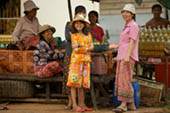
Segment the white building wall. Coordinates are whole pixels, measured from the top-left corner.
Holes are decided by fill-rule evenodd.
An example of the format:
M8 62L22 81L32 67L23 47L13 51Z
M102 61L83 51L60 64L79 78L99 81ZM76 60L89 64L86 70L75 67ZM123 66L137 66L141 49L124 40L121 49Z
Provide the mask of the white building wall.
M124 24L125 24L123 19L122 18L121 11L125 4L130 3L135 5L136 9L136 21L139 26L145 25L145 23L151 19L153 15L152 14L151 9L152 5L159 3L155 0L143 0L143 1L141 5L142 6L138 6L135 1L136 0L100 0L100 24L103 28L104 30L108 30L110 38L109 41L111 43L119 43L119 39L120 33L122 30ZM160 15L165 18L165 12L163 7L163 13Z
M55 32L54 37L59 36L60 38L61 36L64 41L65 37L64 35L65 25L68 20L69 22L69 18L68 5L67 0L33 0L35 3L40 9L37 13L37 16L41 25L48 24L49 24L55 27L56 29L56 34ZM73 16L74 14L74 10L77 5L81 5L85 6L87 10L87 15L90 10L95 10L99 12L99 4L95 2L93 4L91 1L87 0L71 0L72 12ZM22 17L24 14L23 11L24 13L23 3L27 0L21 0L21 13Z

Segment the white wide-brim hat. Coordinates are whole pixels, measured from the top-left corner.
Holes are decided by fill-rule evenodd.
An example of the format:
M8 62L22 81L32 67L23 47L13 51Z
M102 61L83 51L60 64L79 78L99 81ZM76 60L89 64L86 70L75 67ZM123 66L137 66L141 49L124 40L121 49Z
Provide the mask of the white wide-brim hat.
M71 29L76 21L81 21L85 23L86 27L89 27L89 23L85 20L85 18L82 14L78 14L74 17L73 21L71 21L69 25L70 25Z
M121 14L123 11L128 11L132 13L132 14L136 14L135 7L133 4L125 4L124 8L121 10Z
M31 0L26 0L28 1L24 2L24 12L28 12L32 10L33 9L39 10L39 6L38 8L35 3Z

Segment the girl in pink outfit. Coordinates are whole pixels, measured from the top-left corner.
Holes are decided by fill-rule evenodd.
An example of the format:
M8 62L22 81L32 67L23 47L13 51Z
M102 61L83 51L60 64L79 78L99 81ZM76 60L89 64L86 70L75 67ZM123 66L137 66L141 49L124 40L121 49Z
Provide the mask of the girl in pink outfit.
M134 99L133 94L134 96L133 88L131 83L135 61L138 61L138 48L139 34L139 30L138 26L135 21L135 9L134 5L130 4L126 4L121 12L122 16L125 21L125 24L120 35L120 40L117 58L116 81L115 79L115 94L118 98L118 100L122 102L122 104L112 111L117 112L126 112L127 110L128 109L133 110L137 109L136 108L134 104Z

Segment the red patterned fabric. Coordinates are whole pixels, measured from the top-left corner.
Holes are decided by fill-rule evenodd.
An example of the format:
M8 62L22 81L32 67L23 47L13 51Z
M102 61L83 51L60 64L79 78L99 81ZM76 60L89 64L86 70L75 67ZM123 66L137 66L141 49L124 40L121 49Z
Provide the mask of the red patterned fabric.
M42 78L50 77L61 71L62 71L62 69L58 62L54 61L55 62L48 63L47 65L43 66L36 66L34 67L35 73L37 77Z

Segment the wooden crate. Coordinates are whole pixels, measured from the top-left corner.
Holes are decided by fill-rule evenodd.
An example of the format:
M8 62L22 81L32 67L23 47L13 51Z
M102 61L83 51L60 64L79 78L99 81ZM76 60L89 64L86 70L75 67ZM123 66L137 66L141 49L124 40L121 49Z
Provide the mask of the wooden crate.
M135 81L139 83L141 91L141 101L144 105L144 103L149 103L153 104L159 102L160 102L162 95L164 87L164 85L160 83L145 79L141 78L134 78L133 81Z
M24 74L29 73L34 73L33 64L33 56L34 52L32 51L27 51L11 50L0 50L0 73L26 73Z

